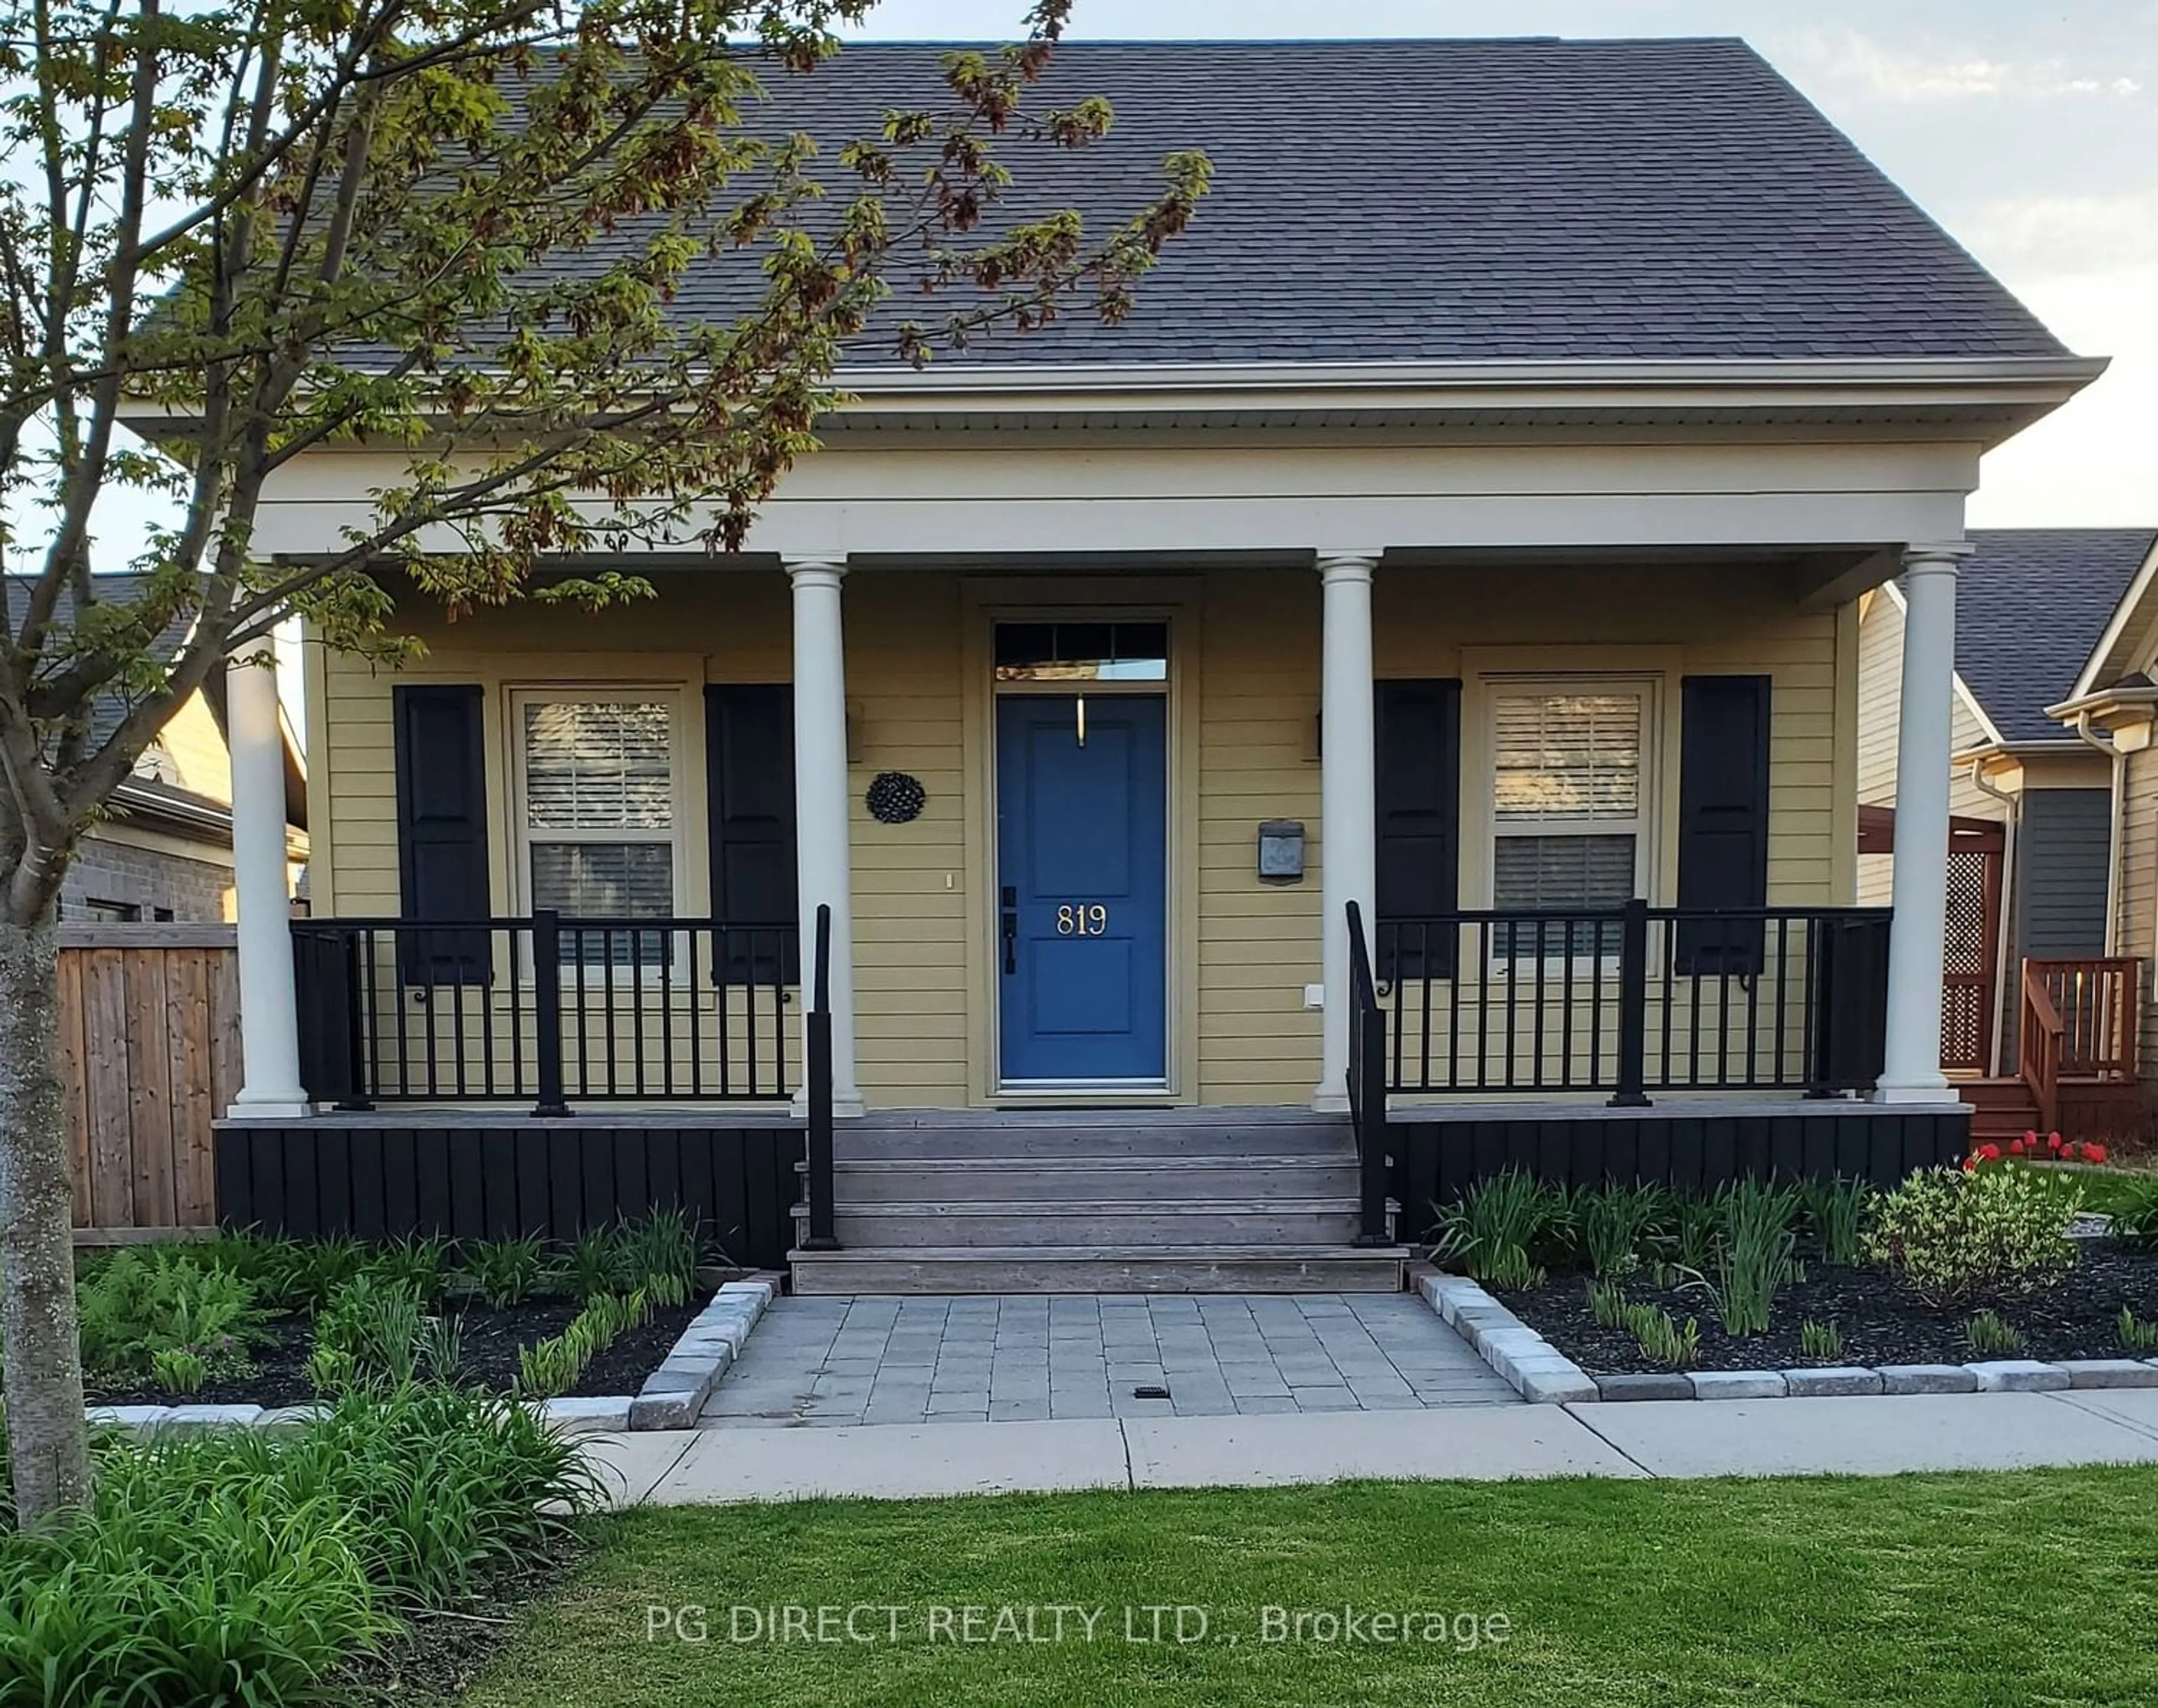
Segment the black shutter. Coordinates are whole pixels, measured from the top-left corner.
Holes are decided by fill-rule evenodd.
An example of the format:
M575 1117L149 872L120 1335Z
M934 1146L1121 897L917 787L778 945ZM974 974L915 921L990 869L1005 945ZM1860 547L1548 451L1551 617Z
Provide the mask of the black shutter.
M715 918L731 926L792 926L798 916L792 689L788 684L713 684L705 688L712 904ZM724 959L724 978L729 983L799 981L799 950L793 937L752 931L731 934Z
M1758 909L1765 906L1768 879L1771 682L1765 675L1686 677L1682 684L1678 905L1680 909ZM1674 968L1681 974L1754 976L1763 968L1764 924L1759 920L1682 920L1675 929Z
M393 710L399 829L401 916L408 921L482 921L490 917L482 689L476 684L393 687ZM400 932L400 973L410 983L486 983L491 973L488 931Z
M1377 978L1452 978L1458 939L1455 928L1387 930L1391 921L1423 920L1453 913L1458 904L1461 684L1452 679L1382 679L1376 684L1376 910L1379 923Z

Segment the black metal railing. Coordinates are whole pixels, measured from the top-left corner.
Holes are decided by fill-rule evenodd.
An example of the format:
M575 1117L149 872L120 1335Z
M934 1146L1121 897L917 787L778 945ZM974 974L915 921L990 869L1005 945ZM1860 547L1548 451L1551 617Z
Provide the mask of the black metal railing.
M840 1248L835 1234L833 1136L834 1075L831 1015L828 991L831 942L831 915L829 905L820 904L816 910L814 946L809 1001L806 1019L805 1133L807 1230L801 1246L807 1251L833 1251Z
M694 919L592 920L537 911L531 916L426 923L392 919L298 919L292 923L301 1005L302 1076L311 1097L349 1109L400 1102L524 1102L539 1116L563 1116L581 1102L764 1102L788 1096L801 1064L789 1055L789 985L797 968L796 927Z
M1391 1171L1386 1107L1386 1019L1377 997L1360 906L1351 900L1345 909L1350 952L1350 992L1346 1091L1359 1157L1360 1245L1382 1246L1389 1243L1387 1200Z
M1826 1093L1866 1089L1879 1075L1885 1029L1888 910L1848 908L1659 909L1639 900L1604 908L1463 911L1428 918L1381 920L1376 959L1389 1045L1384 1078L1388 1091L1409 1093L1604 1092L1616 1106L1643 1106L1652 1091L1733 1091Z

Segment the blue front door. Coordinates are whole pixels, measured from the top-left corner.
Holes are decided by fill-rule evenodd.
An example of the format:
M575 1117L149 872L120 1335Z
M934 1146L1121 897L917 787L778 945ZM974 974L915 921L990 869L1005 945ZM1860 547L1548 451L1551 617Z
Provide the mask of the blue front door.
M998 930L1001 1079L1005 1082L1163 1081L1165 1077L1166 708L1161 695L1003 695L997 703L999 852Z

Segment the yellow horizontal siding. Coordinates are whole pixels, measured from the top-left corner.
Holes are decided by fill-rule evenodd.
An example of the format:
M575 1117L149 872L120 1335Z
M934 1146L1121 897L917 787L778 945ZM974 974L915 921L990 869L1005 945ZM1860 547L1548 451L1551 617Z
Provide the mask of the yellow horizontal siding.
M1190 926L1199 997L1192 1088L1208 1103L1303 1102L1318 1079L1321 1016L1304 1008L1304 988L1320 979L1322 844L1316 740L1320 643L1318 577L1306 570L1216 570L1202 576L1200 637L1180 703L1198 729L1196 918ZM963 1105L987 1065L970 1062L966 943L994 899L968 891L966 839L975 778L968 771L964 605L958 575L862 570L846 582L858 1044L861 1082L871 1105ZM1799 611L1770 577L1749 570L1384 570L1376 581L1376 663L1382 675L1456 675L1494 647L1531 668L1594 669L1599 648L1666 648L1674 673L1768 673L1773 679L1770 894L1779 903L1832 901L1838 852L1832 804L1840 785L1835 614ZM735 573L664 578L657 606L596 617L528 608L422 628L430 652L417 676L486 683L622 679L641 655L694 659L704 681L784 679L789 671L787 598L783 577ZM323 663L316 796L326 807L316 858L340 914L395 913L399 901L390 675L332 656ZM1308 826L1308 873L1301 885L1262 885L1253 872L1256 824L1273 817ZM927 807L911 825L877 824L862 802L870 778L884 769L906 771L925 783ZM704 835L701 775L684 779L692 806L687 863L699 864ZM1861 635L1861 674L1874 656L1878 601ZM1677 756L1664 755L1662 788L1675 805ZM506 886L506 848L497 846L498 880ZM2141 918L2154 914L2147 878Z

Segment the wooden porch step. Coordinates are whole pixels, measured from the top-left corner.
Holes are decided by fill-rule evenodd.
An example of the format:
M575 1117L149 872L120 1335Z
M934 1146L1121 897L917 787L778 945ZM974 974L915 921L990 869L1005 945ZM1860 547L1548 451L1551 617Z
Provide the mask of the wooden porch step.
M1353 1195L1319 1198L1243 1196L1218 1200L1198 1199L1165 1203L1145 1198L1092 1197L1052 1201L1037 1199L860 1203L841 1195L836 1206L834 1233L843 1244L887 1248L942 1248L1169 1246L1184 1247L1265 1243L1319 1246L1353 1243L1360 1228L1359 1206ZM806 1208L797 1205L798 1226L807 1218Z
M839 1125L834 1134L837 1161L1011 1163L1204 1158L1236 1163L1265 1160L1355 1161L1354 1133L1346 1118L1296 1111L1157 1111L885 1112Z
M1408 1252L1405 1248L1261 1244L1247 1246L1027 1246L1004 1248L852 1248L834 1252L792 1251L793 1291L805 1295L1147 1293L1399 1293Z
M842 1208L884 1204L953 1204L997 1200L1065 1205L1074 1200L1113 1198L1160 1203L1263 1198L1267 1200L1356 1197L1360 1179L1354 1153L1342 1158L1271 1156L1239 1158L1206 1155L1104 1155L1088 1153L998 1159L970 1157L838 1158L834 1164L835 1200Z

